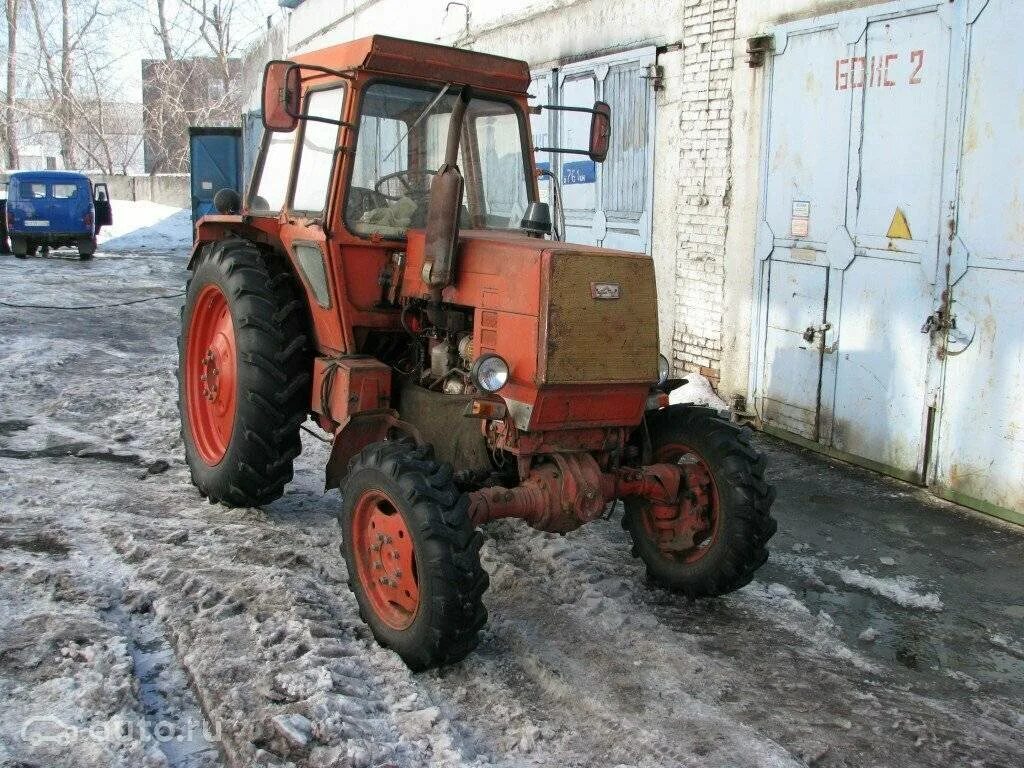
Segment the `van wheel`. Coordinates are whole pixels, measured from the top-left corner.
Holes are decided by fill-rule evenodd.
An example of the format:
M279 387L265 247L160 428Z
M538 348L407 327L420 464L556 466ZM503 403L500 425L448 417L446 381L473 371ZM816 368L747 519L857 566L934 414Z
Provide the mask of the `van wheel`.
M12 251L17 258L23 259L27 257L29 246L28 241L23 237L12 237L11 240Z
M95 236L91 237L83 238L78 239L78 249L80 260L88 260L92 258L97 248L97 242Z

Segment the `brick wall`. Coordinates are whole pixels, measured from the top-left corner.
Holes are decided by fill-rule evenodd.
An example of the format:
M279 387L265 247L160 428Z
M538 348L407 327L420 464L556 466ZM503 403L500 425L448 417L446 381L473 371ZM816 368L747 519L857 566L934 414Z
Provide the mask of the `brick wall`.
M674 367L699 371L713 380L718 380L722 346L723 295L726 235L731 182L730 163L733 52L736 0L683 0L682 77L680 92L678 175L680 193L677 205L676 297L673 340Z

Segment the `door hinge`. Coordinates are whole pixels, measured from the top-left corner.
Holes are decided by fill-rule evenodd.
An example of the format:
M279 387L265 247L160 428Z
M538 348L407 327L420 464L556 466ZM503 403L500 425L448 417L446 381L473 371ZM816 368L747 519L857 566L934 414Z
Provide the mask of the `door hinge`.
M767 54L774 53L774 35L762 35L748 38L746 51L747 53L747 62L750 68L758 68L763 66Z
M663 66L656 64L651 64L646 67L646 74L642 75L641 79L648 80L655 91L659 91L664 89L664 75Z

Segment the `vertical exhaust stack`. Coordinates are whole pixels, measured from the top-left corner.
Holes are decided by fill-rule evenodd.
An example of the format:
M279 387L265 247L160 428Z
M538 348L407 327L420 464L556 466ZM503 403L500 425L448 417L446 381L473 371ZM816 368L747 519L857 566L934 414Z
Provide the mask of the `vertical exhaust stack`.
M431 309L439 311L442 289L453 282L459 235L459 222L464 190L464 179L457 165L459 145L463 122L470 95L468 88L463 88L454 106L449 125L444 163L438 170L431 185L425 236L425 249L422 277L431 294Z

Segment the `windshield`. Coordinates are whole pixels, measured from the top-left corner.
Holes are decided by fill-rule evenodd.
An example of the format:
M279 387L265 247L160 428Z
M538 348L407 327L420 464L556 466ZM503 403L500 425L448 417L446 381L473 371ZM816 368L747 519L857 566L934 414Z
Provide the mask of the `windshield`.
M363 96L354 165L345 213L348 228L358 235L403 238L407 229L425 227L431 181L444 157L450 115L458 93L449 87L415 87L379 82L369 87ZM466 185L460 224L464 228L518 229L529 200L520 116L516 107L509 102L472 98L466 110L458 160Z

